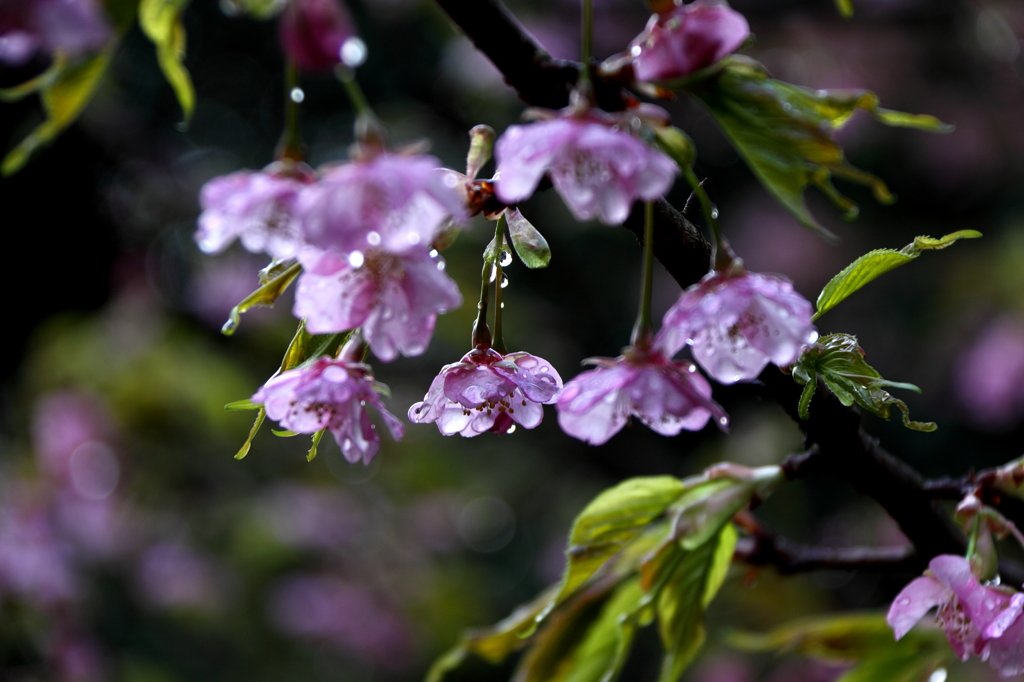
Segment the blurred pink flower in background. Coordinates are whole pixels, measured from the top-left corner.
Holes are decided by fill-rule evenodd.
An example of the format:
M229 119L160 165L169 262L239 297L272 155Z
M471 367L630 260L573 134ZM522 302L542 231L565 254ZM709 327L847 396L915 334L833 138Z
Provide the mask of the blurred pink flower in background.
M495 152L498 179L495 190L500 200L511 205L531 197L544 174L548 173L555 188L577 220L598 219L608 225L618 225L626 219L634 202L639 199L647 201L659 198L670 189L678 169L671 159L627 132L594 120L565 117L510 126L497 142Z
M694 431L702 429L713 415L723 429L729 422L723 409L711 399L711 387L692 363L671 361L657 348L644 351L630 347L619 359L597 358L598 368L580 374L566 384L557 402L559 425L568 434L593 445L603 444L624 427L631 416L637 416L643 423L661 435L674 436L684 429Z
M13 594L42 607L77 598L79 585L74 569L72 548L61 540L49 519L45 506L26 493L12 494L7 490L0 505L0 595Z
M222 580L218 568L211 559L184 544L176 542L163 542L147 548L142 554L136 568L136 581L142 596L151 604L166 608L189 608L201 610L215 609L222 605L224 592Z
M40 50L52 55L59 54L74 58L88 52L98 50L113 38L113 33L100 3L95 0L0 0L0 63L16 66L28 61Z
M300 70L317 71L329 70L342 61L341 50L346 40L355 34L354 27L346 9L339 0L291 0L279 19L279 35L282 48L285 54Z
M278 541L290 547L331 551L343 550L357 538L363 522L359 507L340 491L327 487L316 487L292 483L283 483L269 490L257 506L257 514Z
M363 587L329 575L294 573L284 578L271 592L268 607L271 622L282 632L291 636L329 642L392 670L401 670L412 661L412 634L409 626L403 617Z
M992 430L1001 430L1013 427L1024 414L1024 321L1014 317L1009 316L997 319L985 326L969 348L963 352L954 366L954 391L969 421L977 426Z
M644 32L631 42L635 78L641 81L669 80L681 78L718 61L738 49L749 36L749 25L743 15L729 8L726 3L709 0L698 0L692 3L679 6L665 14L652 16Z
M488 431L508 433L518 424L529 430L538 426L543 418L543 404L553 403L562 387L561 378L551 364L541 358L520 351L503 355L492 349L476 349L466 354L459 362L446 365L433 381L424 400L409 407L408 418L415 423L436 423L442 435L459 434L467 438Z
M41 471L61 482L68 482L71 476L71 461L77 449L87 443L102 443L110 439L112 432L110 417L101 400L86 393L70 390L60 390L45 395L35 403L32 413L32 442Z

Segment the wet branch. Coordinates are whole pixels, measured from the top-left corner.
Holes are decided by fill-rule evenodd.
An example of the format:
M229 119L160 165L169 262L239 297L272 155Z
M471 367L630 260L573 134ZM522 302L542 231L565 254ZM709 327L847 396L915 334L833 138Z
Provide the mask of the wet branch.
M782 575L821 570L871 571L886 572L914 573L919 571L919 561L912 546L892 547L830 547L808 546L790 542L783 538L766 535L739 538L734 555L735 559L754 566L772 566Z

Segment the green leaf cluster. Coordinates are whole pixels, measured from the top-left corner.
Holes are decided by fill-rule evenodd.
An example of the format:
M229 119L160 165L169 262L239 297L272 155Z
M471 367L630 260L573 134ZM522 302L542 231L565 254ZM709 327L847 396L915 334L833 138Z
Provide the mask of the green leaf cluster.
M804 190L811 185L817 186L850 220L857 215L858 206L838 191L832 183L832 175L869 187L878 201L889 204L895 199L882 180L849 164L840 145L833 139L833 132L845 125L858 108L864 110L886 125L918 128L935 132L948 132L953 129L932 116L908 114L881 108L876 94L862 90L812 90L772 79L762 65L746 57L733 54L713 67L675 84L700 98L707 106L735 148L769 191L804 225L830 236L809 211L804 198Z
M882 613L848 613L829 615L797 620L764 634L733 632L729 638L732 645L745 651L762 652L794 653L834 663L851 663L855 665L836 682L924 682L941 665L953 656L941 630L915 628L897 642Z
M530 269L534 269L547 267L551 259L551 251L548 243L539 230L522 215L518 208L513 207L506 210L502 218L506 221L508 240L505 244L510 242L521 262ZM493 264L500 259L500 253L495 239L492 239L485 249L483 256L485 262Z
M778 468L769 467L745 477L710 473L684 480L666 476L630 479L600 494L578 516L569 537L566 568L561 582L493 627L467 631L458 645L438 660L428 675L427 682L438 682L472 653L496 664L515 651L526 648L513 679L519 682L610 682L618 677L629 655L636 630L656 621L664 652L660 682L676 682L691 663L705 638L703 615L725 579L738 535L730 519L756 496L765 494L767 481L779 479Z
M17 86L0 90L0 101L13 101L38 93L46 119L15 146L0 163L0 171L6 177L20 170L37 151L49 144L76 120L94 96L116 53L122 38L129 31L137 16L142 30L156 46L160 67L174 90L187 120L191 117L195 99L192 83L183 63L185 48L185 32L181 19L189 0L107 0L104 5L117 36L99 51L76 60L69 60L65 55L57 54L50 68L41 75Z
M241 320L241 315L253 307L261 306L272 307L275 302L302 271L302 265L295 261L288 263L273 263L260 273L261 286L232 308L228 319L221 328L222 334L229 335L233 334Z
M907 405L886 391L884 387L895 387L921 392L912 384L894 382L883 379L879 373L866 362L865 354L858 344L856 337L846 334L833 334L821 338L814 344L807 347L792 370L793 378L804 387L799 402L799 413L802 419L808 419L810 403L816 391L819 379L830 389L843 405L850 406L855 403L874 414L888 420L893 405L900 409L905 427L921 431L934 431L937 427L935 423L910 421Z
M812 319L813 321L874 279L917 258L923 251L943 249L962 239L977 238L983 236L980 232L973 230L960 230L937 239L925 236L916 237L913 242L900 250L888 249L878 249L861 256L835 276L823 289L817 300L816 306L817 310Z

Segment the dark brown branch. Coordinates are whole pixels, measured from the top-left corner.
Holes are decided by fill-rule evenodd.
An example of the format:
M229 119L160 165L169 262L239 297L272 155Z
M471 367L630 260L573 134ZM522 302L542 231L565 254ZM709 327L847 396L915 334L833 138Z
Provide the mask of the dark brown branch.
M873 571L884 572L915 573L920 570L920 561L912 546L894 547L828 547L808 546L790 542L782 538L767 535L739 538L733 558L755 566L773 566L781 575L821 570Z

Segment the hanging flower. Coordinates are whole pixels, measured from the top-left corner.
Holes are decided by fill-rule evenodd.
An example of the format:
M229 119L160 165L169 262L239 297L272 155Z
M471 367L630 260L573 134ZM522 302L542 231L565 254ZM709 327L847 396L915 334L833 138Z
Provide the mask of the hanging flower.
M749 37L749 25L743 15L729 8L727 4L710 0L698 0L692 3L679 6L667 13L652 16L645 30L631 42L631 52L635 78L640 81L663 81L681 78L715 63L738 49Z
M344 6L337 0L292 0L280 18L279 35L283 50L299 69L310 71L322 71L331 69L342 61L341 52L346 40L355 35L352 22Z
M456 283L443 272L444 261L432 253L421 250L400 256L375 249L364 254L357 251L344 258L331 252L304 254L301 259L306 269L299 278L295 296L294 315L306 319L306 329L315 334L340 332L362 327L364 337L376 357L386 362L394 360L399 353L410 356L422 354L429 343L438 314L461 305L462 300Z
M409 407L408 418L415 423L436 423L442 435L460 434L466 438L488 431L508 434L516 423L530 430L539 425L543 417L543 404L553 404L562 386L561 378L551 364L541 358L520 351L503 355L492 349L475 349L464 356L460 362L445 366L432 383L424 400Z
M198 221L199 225L195 238L201 250L212 255L223 251L237 238L248 251L255 253L264 252L277 259L294 257L304 243L294 216L295 208L300 191L314 181L313 171L300 165L285 166L278 162L261 171L242 171L215 178L205 184L201 191L200 202L203 209Z
M523 125L510 126L498 141L496 147L497 175L496 194L502 202L511 206L531 196L546 171L553 185L577 219L588 220L596 217L608 225L622 224L636 200L651 201L664 195L671 187L678 168L668 156L651 148L628 132L596 120L573 117L562 117Z
M371 405L379 411L392 435L397 441L403 437L404 429L402 423L383 407L379 394L385 388L374 380L370 367L361 363L323 356L307 364L274 376L252 397L253 402L263 404L268 417L280 423L284 428L300 433L312 433L329 428L347 461L369 463L379 450L379 438L366 410L366 405Z
M568 434L593 445L604 444L626 424L630 416L637 416L643 423L661 435L674 436L684 429L694 431L702 429L713 415L723 429L728 423L728 417L722 408L711 399L711 387L692 363L672 361L658 348L643 349L630 347L618 358L596 358L591 361L599 367L582 373L567 383L557 402L559 425Z
M466 211L456 190L457 181L439 170L440 162L432 156L379 153L368 159L344 164L327 171L319 182L306 188L299 200L297 211L306 241L320 248L343 254L377 249L392 254L401 255L428 250L448 217L461 218Z
M725 385L755 378L769 362L783 367L798 360L801 348L817 339L817 333L811 323L812 306L805 298L795 291L789 281L779 277L746 272L740 267L738 272L712 272L699 283L688 288L665 315L662 328L658 335L658 343L671 355L688 343L692 345L694 357L710 376Z
M898 641L933 607L938 607L936 617L956 655L965 661L973 654L986 661L1004 677L1012 677L1024 673L1024 606L1024 594L1006 588L981 585L971 571L970 564L965 558L953 555L941 555L932 559L927 573L911 582L897 595L886 618Z
M73 58L88 52L98 50L107 44L114 36L100 3L95 0L0 0L0 63L16 66L25 63L40 51L53 55L58 53Z

